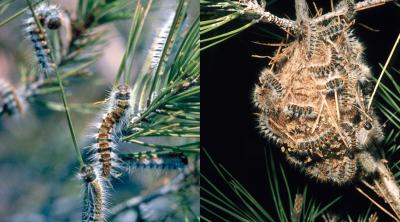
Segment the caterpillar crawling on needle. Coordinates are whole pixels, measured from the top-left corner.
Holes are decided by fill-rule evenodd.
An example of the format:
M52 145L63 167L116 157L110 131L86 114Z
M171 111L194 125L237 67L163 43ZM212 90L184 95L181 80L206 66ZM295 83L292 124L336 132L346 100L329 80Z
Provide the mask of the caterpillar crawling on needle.
M123 84L117 86L111 93L109 100L108 99L109 104L105 113L101 118L97 132L94 137L95 143L91 147L92 158L99 170L102 177L107 178L111 176L117 177L119 173L120 161L116 152L117 148L118 136L123 125L123 124L127 123L128 110L130 106L130 94L131 88L127 85Z
M41 3L35 7L33 11L34 13L33 15L31 11L29 14L29 18L25 20L24 25L26 26L25 30L29 39L31 40L35 54L37 60L40 67L45 74L50 74L54 72L55 65L51 55L51 51L49 45L47 34L45 27L51 30L58 29L62 24L62 14L60 10L54 5L48 5L45 3Z

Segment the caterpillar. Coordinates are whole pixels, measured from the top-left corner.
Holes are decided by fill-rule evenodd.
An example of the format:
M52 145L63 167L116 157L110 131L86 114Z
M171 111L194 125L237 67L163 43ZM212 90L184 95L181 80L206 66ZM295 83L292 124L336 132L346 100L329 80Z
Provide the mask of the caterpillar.
M361 59L363 51L364 50L362 45L354 35L352 31L351 31L347 33L344 33L346 42L345 46L346 46L348 52L349 50L349 57L353 59L353 60L357 60Z
M258 121L259 124L258 127L262 133L263 133L265 137L273 142L278 143L276 144L281 144L282 140L281 140L280 136L272 132L270 127L268 123L263 116L260 115Z
M305 168L305 172L312 177L316 178L321 181L324 182L330 181L340 185L351 182L355 178L357 171L357 166L358 164L355 158L351 159L345 156L341 159L325 159L321 162L317 162L309 167Z
M318 44L318 39L319 41L317 30L317 28L315 24L311 23L309 27L308 41L307 56L308 59L311 59L315 51Z
M334 71L338 69L343 69L343 67L341 64L342 58L339 53L335 47L332 46L328 48L330 52L329 55L330 55L328 61L330 61L326 64L320 65L311 65L308 67L308 71L317 78L323 78L333 74Z
M283 89L281 84L274 76L271 72L267 71L265 71L260 79L260 83L263 85L268 85L270 89L271 89L274 91L273 95L278 96L282 94Z
M341 2L335 7L338 11L338 9L345 9L346 11L346 12L343 16L345 21L348 22L354 18L355 14L355 5L354 0L345 0Z
M15 88L9 83L5 81L0 79L0 115L6 113L10 115L18 114L23 112L23 103L20 97L17 93Z
M173 13L167 20L164 26L160 29L159 33L153 42L151 46L150 51L151 60L150 69L153 70L157 68L160 62L161 56L165 48L165 44L169 35L174 16L173 17Z
M86 165L81 168L79 175L84 184L83 201L82 222L101 222L105 221L106 207L106 195L104 183L98 173L91 165Z
M112 92L109 100L110 104L105 115L102 117L100 125L98 127L97 134L95 134L95 144L92 145L92 158L98 165L100 169L101 176L107 178L111 176L117 177L119 165L120 160L115 153L117 148L117 141L118 135L123 125L128 121L126 121L128 110L130 106L130 86L123 84L116 87Z
M154 152L137 152L129 156L129 161L131 166L135 169L141 168L144 169L158 169L171 170L182 169L188 164L188 160L186 156L182 153L171 153L157 154Z
M342 78L335 78L326 82L326 93L328 94L332 94L335 90L340 93L345 87L345 86L344 82Z
M319 159L325 157L332 156L336 156L335 152L340 149L338 142L338 134L332 129L328 129L320 135L314 138L302 140L303 141L298 142L298 149L293 150L292 153L300 157L304 158L308 157L309 161Z
M293 118L298 118L303 117L310 118L314 118L318 115L314 112L314 108L310 106L300 106L295 104L289 103L286 110L285 108L285 111L286 117L290 119Z
M47 38L47 34L45 29L39 27L32 13L29 13L29 18L25 20L24 24L27 28L25 30L28 36L32 43L34 48L37 61L39 65L45 74L49 74L54 72L55 64L51 57L51 52ZM40 25L48 28L49 29L57 29L61 26L62 22L62 15L60 11L56 6L43 3L34 8L34 12Z
M342 34L345 28L345 26L341 21L340 23L331 25L329 26L325 29L319 32L318 35L322 37L323 39L328 40L333 39L340 34Z
M281 97L283 90L283 88L281 84L274 76L271 72L270 70L264 70L261 75L259 79L260 84L255 87L253 95L254 97L254 101L269 101L267 97L271 100L275 100ZM263 103L259 102L261 103L256 103L256 106L263 110L267 112L277 112L270 102Z

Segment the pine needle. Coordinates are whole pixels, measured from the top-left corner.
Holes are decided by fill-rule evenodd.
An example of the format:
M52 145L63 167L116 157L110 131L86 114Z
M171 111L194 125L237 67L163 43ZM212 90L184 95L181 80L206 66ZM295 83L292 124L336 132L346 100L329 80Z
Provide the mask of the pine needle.
M383 76L395 51L400 40L400 33L399 33L394 45L384 66L380 74L377 82L374 89L369 102L368 105L367 110L369 110L371 106L375 95L380 83Z

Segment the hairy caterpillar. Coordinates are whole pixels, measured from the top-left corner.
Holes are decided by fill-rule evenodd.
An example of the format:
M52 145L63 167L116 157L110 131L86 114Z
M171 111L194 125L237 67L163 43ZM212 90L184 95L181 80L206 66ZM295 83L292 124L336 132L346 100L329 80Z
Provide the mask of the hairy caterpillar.
M327 40L337 37L338 35L342 33L345 28L345 25L342 23L338 23L340 24L334 24L326 28L326 29L319 32L318 35Z
M111 175L115 177L118 175L118 170L120 161L117 155L116 156L118 134L123 126L127 121L126 119L128 114L127 110L129 109L130 105L130 86L123 84L117 86L111 93L109 101L110 104L101 120L101 122L95 135L95 142L92 146L92 159L96 162L102 177L108 178Z
M290 103L287 105L287 109L284 110L286 113L287 118L298 118L303 117L310 118L314 118L316 117L316 113L314 112L314 108L310 106L301 106L294 104Z
M15 88L9 83L5 81L0 79L0 115L7 113L11 115L24 112L23 111L23 104L21 98L17 93Z
M53 72L55 66L54 62L51 57L51 49L50 51L46 30L43 28L46 27L49 29L57 29L61 26L62 22L62 15L60 11L57 7L53 5L49 5L42 3L35 7L34 12L38 21L42 27L41 29L36 22L34 15L31 13L29 13L29 18L25 20L24 24L26 27L26 32L28 36L32 43L38 63L41 68L45 74L49 74Z
M174 17L172 14L166 21L164 26L160 29L159 33L156 37L151 46L150 51L151 60L150 69L153 70L157 68L160 62L163 50L165 49L165 44L167 40L168 36L170 32L171 26Z
M157 154L153 152L138 152L129 156L129 161L131 166L135 169L139 168L146 169L165 169L169 170L170 169L175 170L184 168L188 164L188 160L186 156L182 153L173 153Z
M274 108L267 98L268 97L270 97L270 99L278 99L282 94L283 90L282 86L275 78L271 71L267 69L266 69L262 72L266 74L261 76L260 75L259 82L260 80L260 85L256 85L254 92L254 101L256 101L256 106L263 110L270 111L274 109Z
M351 159L348 157L344 157L342 160L338 161L340 159L325 159L318 163L314 164L309 167L305 168L305 172L312 177L314 177L323 182L331 181L337 184L343 184L353 180L357 173L357 159Z
M104 184L98 172L91 166L86 165L81 168L79 175L84 184L83 208L82 215L82 222L101 222L105 221L106 205L106 196Z
M344 87L344 83L343 79L339 78L335 78L326 82L326 90L327 94L331 94L335 91L337 92L341 92Z
M271 132L270 127L267 121L265 121L265 117L260 115L258 118L259 118L258 122L259 122L258 128L259 128L262 133L263 133L265 137L273 142L278 143L276 144L281 144L282 141L280 137L282 136L277 134L278 133Z
M316 26L313 24L311 24L309 28L309 33L307 37L308 37L309 45L307 52L307 59L311 59L311 58L314 54L315 51L318 44L318 39Z
M315 76L317 78L322 78L327 77L331 75L333 75L334 71L340 67L341 67L341 58L339 55L339 53L335 47L331 46L329 47L328 48L328 63L326 64L316 64L318 65L313 64L309 66L308 67L309 72Z

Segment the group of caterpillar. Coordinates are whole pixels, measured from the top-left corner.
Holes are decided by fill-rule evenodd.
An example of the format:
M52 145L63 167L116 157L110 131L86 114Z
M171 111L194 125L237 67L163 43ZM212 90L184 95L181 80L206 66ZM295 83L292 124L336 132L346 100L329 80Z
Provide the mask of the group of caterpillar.
M354 37L350 28L354 24L352 20L355 13L355 5L353 0L344 0L335 8L345 13L335 17L324 15L313 18L308 16L308 9L304 0L296 0L296 21L287 20L287 24L296 24L296 39L274 57L273 66L262 71L254 92L253 99L260 112L258 113L259 127L264 135L279 145L289 161L300 167L309 175L322 181L327 181L339 184L344 184L354 179L360 174L374 173L376 162L372 146L382 140L382 129L372 110L367 109L367 105L370 99L370 90L369 83L370 71L362 58L363 48L360 42ZM282 27L286 24L279 23L272 15L264 20ZM363 4L374 4L370 1L364 1ZM286 25L285 30L289 29L294 25ZM307 116L318 117L311 119ZM320 107L318 112L315 107Z
M26 32L28 36L32 43L33 47L35 51L36 58L40 67L46 75L54 72L55 65L52 59L51 52L48 41L46 32L45 27L52 30L57 29L62 25L62 13L57 7L53 5L49 5L45 3L42 3L34 8L34 14L29 13L29 18L25 20ZM35 23L38 22L39 24Z
M118 156L117 152L117 146L119 135L123 130L125 124L129 122L131 102L131 90L129 86L125 84L120 84L112 92L109 100L110 104L102 118L96 134L95 135L95 142L91 147L92 159L97 167L103 178L107 179L111 176L117 178L119 173L121 160ZM150 168L154 169L158 168L163 169L176 169L183 168L187 163L186 157L182 154L172 154L156 155L152 153L137 153L132 160L132 165L136 168Z
M50 51L48 44L47 37L45 29L39 27L36 23L36 21L40 23L40 26L44 26L50 29L57 29L61 26L62 20L62 15L60 10L55 5L48 5L45 3L41 3L34 8L34 14L29 13L29 18L24 21L24 25L26 26L25 31L28 35L28 38L32 41L38 63L44 73L48 74L54 71L54 63L51 58ZM39 75L34 81L29 81L25 88L20 90L15 87L11 84L4 80L0 80L0 115L6 113L10 115L13 115L21 113L25 110L25 103L27 99L35 95L36 91L43 83L43 76Z
M105 113L102 117L96 133L94 137L95 143L90 146L89 152L91 161L91 165L85 165L81 170L80 176L83 181L85 186L84 195L84 208L82 217L82 221L104 221L105 215L105 203L106 201L105 192L107 188L106 183L113 177L119 177L121 168L121 162L126 160L118 157L117 148L120 136L129 120L130 116L131 100L131 88L125 84L120 84L112 90L110 97L108 100L109 104ZM173 154L171 153L159 155L149 152L138 153L129 158L131 165L135 168L164 169L181 169L187 165L187 158L182 154Z
M329 51L328 64L316 65L313 64L308 67L307 67L310 73L312 74L317 78L324 78L330 76L331 74L332 76L334 71L342 66L341 63L342 59L339 54L339 53L335 47L331 46L329 47Z

